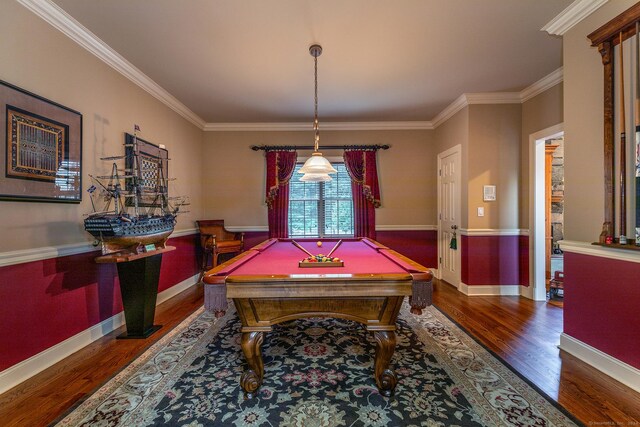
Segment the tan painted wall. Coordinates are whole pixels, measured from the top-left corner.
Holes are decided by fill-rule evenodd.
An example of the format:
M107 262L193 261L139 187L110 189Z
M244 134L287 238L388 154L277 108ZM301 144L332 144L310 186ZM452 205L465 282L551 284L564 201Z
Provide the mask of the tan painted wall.
M190 213L180 217L176 229L193 228L194 218L201 216L201 161L202 131L185 120L22 6L13 1L1 1L0 9L0 79L81 112L83 116L83 154L82 158L83 200L81 204L37 203L0 201L0 252L91 241L91 236L82 229L83 214L91 212L91 205L85 190L89 184L88 174L108 174L110 164L100 161L97 157L123 153L124 132L132 132L135 122L142 128L141 137L156 144L165 144L172 160L169 166L170 176L177 177L171 195L184 194L191 197Z
M206 218L225 219L226 224L234 226L267 226L267 209L265 203L265 173L264 152L254 152L248 148L252 145L312 145L312 131L306 132L206 132L203 152L204 214ZM435 155L432 131L323 131L321 135L321 145L380 144L390 144L391 149L378 151L378 165L382 206L376 211L376 225L436 225L436 190ZM324 156L342 156L342 150L323 150Z
M500 105L470 105L469 110L468 193L468 229L518 229L519 177L521 127L521 104L502 104ZM492 202L483 202L483 185L497 185L497 200ZM478 217L476 208L482 206L485 210L485 217Z
M467 180L468 176L468 155L469 133L469 107L465 107L435 129L435 148L434 168L437 167L437 155L459 144L461 145L461 184L460 188L461 192L461 221L460 228L467 228L468 224L467 208L468 204ZM436 196L437 194L437 175L436 177Z
M544 92L530 99L522 104L522 135L520 173L520 199L519 207L520 213L519 218L520 228L526 229L529 228L529 135L559 124L563 122L563 82L550 88Z
M565 156L565 239L589 242L596 241L600 233L603 220L604 198L603 161L603 68L600 55L595 47L591 47L587 35L637 2L633 0L616 0L607 3L564 35L563 39L564 87Z

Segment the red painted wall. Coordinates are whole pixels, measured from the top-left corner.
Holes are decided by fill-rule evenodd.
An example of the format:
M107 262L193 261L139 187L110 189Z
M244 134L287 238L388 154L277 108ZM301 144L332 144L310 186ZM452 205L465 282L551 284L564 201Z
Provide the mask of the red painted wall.
M519 284L522 286L529 286L529 236L519 236Z
M520 273L522 252L520 240L522 236L463 236L461 238L461 281L468 285L516 285L521 284L522 278Z
M395 231L376 231L376 238L377 241L402 254L426 267L434 268L438 268L437 253L437 230L397 230Z
M564 332L570 336L579 340L640 370L640 263L629 262L593 256L564 252Z
M403 230L399 231L377 231L377 241L406 256L426 267L437 268L437 231L433 230ZM268 239L268 232L245 232L245 249L250 248L263 241Z
M116 267L112 264L96 264L93 260L100 252L93 252L0 267L0 372L97 324L122 311L122 306ZM163 255L159 291L163 291L198 273L195 243L198 235L190 235L170 239L168 244L178 249Z

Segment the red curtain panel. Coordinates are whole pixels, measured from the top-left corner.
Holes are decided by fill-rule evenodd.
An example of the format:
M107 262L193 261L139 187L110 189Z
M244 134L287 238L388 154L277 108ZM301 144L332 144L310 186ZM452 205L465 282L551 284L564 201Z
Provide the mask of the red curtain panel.
M371 150L345 150L344 155L345 165L351 179L352 190L354 205L354 231L355 237L368 237L374 239L376 238L375 225L375 208L380 207L380 199L376 159L376 155L377 151Z
M268 151L266 154L266 169L267 173L266 182L266 201L268 208L268 216L269 238L284 238L288 237L289 182L295 168L297 157L297 151Z

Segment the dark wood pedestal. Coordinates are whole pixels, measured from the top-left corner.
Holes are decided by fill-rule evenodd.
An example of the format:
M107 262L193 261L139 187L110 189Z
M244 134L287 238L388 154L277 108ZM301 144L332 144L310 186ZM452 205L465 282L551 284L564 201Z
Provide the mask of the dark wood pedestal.
M154 319L162 257L163 253L175 250L175 247L166 247L154 251L138 254L110 254L96 258L97 263L116 263L118 271L127 331L116 338L120 339L137 339L146 338L162 327L159 325L153 325Z

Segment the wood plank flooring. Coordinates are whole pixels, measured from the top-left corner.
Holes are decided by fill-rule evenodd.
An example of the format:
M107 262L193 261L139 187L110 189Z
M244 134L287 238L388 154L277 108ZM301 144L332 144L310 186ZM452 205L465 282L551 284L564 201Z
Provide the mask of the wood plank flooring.
M640 395L573 357L559 352L557 346L562 328L562 308L517 297L466 297L448 284L435 281L434 304L543 391L588 425L640 425ZM156 313L156 323L163 324L163 328L147 340L116 340L115 337L124 330L115 331L0 396L0 418L3 426L34 426L47 425L85 398L196 309L203 304L202 286L196 286L160 305Z
M467 297L445 282L435 281L434 305L461 326L533 384L587 425L640 426L640 394L614 380L569 354L562 352L557 348L562 327L562 307L544 302L535 302L521 297Z

